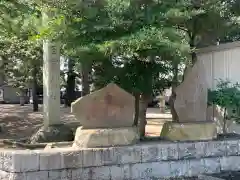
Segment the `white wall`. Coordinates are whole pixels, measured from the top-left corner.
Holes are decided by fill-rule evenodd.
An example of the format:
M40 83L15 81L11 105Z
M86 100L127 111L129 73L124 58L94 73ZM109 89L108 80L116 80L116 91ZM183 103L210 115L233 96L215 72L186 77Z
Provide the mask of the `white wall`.
M210 88L215 88L217 83L216 79L217 80L221 78L222 79L229 79L232 83L239 82L240 84L240 41L237 42L222 44L218 46L213 46L206 48L200 49L198 53L197 52L198 58L199 60L203 60L204 62L208 79L207 80Z

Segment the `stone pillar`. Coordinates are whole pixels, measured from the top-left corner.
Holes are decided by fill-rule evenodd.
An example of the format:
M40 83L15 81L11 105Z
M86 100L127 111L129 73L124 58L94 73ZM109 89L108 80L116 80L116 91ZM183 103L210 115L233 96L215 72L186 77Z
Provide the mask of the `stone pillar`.
M55 125L60 124L60 47L58 43L53 43L47 40L45 40L43 44L43 102L44 122L44 126L46 127L50 125Z
M39 143L54 142L69 141L73 141L74 138L72 129L66 125L61 123L60 118L60 44L49 40L44 40L43 43L43 106L44 124L30 139L31 144ZM53 12L49 12L47 9L43 13L43 22L46 26L48 22L48 17L53 17Z
M161 113L165 113L165 97L166 96L162 95L160 97L160 104L159 102L160 111Z

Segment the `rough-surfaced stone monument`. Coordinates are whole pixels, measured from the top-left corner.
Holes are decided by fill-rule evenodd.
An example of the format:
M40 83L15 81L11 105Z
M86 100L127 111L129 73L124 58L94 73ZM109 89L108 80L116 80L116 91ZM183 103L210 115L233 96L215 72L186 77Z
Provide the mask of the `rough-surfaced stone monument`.
M177 87L176 92L175 109L178 115L180 123L181 122L187 122L206 121L207 106L208 94L208 88L209 88L206 75L204 62L200 59L201 60L197 60L196 64L190 69L188 71L185 76L184 81Z
M161 136L170 140L203 140L212 139L217 136L217 131L216 124L212 121L207 120L207 112L208 90L209 86L208 83L205 70L206 69L206 65L203 59L199 59L193 67L187 71L184 81L177 87L176 92L175 109L178 115L179 119L179 123L168 122L164 124L162 129Z
M82 97L78 99L72 103L72 112L75 116L77 120L79 120L82 126L77 129L75 136L74 147L100 147L122 145L128 145L134 143L139 140L139 136L137 130L133 125L135 106L134 104L135 100L133 96L119 87L115 84L111 83L105 87L86 96Z

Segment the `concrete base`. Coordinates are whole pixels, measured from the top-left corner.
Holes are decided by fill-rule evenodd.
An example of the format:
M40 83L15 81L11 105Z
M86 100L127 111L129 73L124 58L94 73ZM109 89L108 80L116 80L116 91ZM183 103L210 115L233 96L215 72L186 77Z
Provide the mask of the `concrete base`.
M76 130L75 137L73 147L82 148L87 148L108 147L115 146L128 145L135 144L139 139L137 128L133 127L122 128L106 129L84 129L80 127Z
M201 122L183 123L179 123L168 122L164 123L160 136L164 138L165 139L174 141L199 140L209 140L213 139L217 137L217 131L216 124L213 122Z

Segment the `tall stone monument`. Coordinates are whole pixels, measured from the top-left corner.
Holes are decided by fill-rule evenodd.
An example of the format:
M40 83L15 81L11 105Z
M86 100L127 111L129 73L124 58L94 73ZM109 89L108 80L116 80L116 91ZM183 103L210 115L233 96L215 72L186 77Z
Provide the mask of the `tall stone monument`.
M169 140L206 140L216 138L217 134L217 128L215 123L207 119L207 112L208 90L209 86L206 75L206 65L204 59L198 59L195 65L187 71L184 81L177 87L176 92L176 98L174 106L179 118L179 122L166 122L162 129L161 136Z
M44 122L44 126L47 127L50 125L53 125L60 124L60 49L59 44L50 42L51 41L46 40L43 44L43 97L43 110Z
M43 43L43 127L38 130L31 138L30 141L31 143L42 142L72 141L73 139L73 133L71 129L65 125L61 123L60 118L60 47L59 43L53 42L49 40L44 40ZM48 22L48 16L52 16L51 13L43 13L43 22L46 23Z
M135 106L134 104L135 100L133 96L127 92L120 88L115 84L111 83L105 87L88 95L78 99L72 103L72 112L75 116L77 120L79 120L82 126L77 129L75 136L74 147L87 148L111 146L122 145L126 145L134 143L139 140L139 136L137 130L133 125Z
M207 82L209 82L207 80L204 61L200 59L199 59L193 67L187 71L184 81L177 87L176 92L175 108L179 118L180 123L181 122L189 122L206 121L207 106L208 94L208 90L209 86Z

